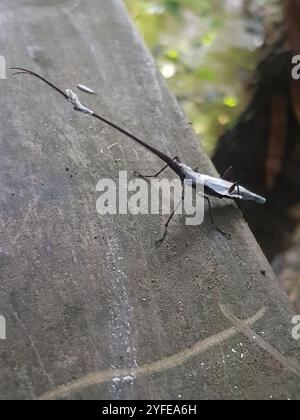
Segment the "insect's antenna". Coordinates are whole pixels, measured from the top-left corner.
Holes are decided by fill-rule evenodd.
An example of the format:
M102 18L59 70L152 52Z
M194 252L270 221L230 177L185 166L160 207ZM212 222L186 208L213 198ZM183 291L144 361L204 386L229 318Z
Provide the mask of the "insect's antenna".
M69 99L68 95L52 83L38 74L30 70L24 68L14 67L10 69L12 70L16 70L16 72L12 74L14 75L18 75L22 74L29 75L33 76L41 80L59 93L66 99L68 100Z

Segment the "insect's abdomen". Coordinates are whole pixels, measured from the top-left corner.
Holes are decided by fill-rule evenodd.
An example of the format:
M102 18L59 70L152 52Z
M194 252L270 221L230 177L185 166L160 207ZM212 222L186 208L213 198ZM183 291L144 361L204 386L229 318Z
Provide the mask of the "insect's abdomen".
M255 202L259 204L264 204L266 203L266 199L265 198L258 195L246 189L242 188L241 193L242 196L244 200L250 200Z

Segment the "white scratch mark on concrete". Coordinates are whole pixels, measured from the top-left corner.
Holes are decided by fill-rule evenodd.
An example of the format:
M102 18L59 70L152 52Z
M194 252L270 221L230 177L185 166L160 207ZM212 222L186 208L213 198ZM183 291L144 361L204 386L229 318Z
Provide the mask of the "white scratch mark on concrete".
M230 310L226 305L219 304L221 310L224 315L234 326L238 331L242 333L249 338L251 342L255 341L256 344L268 353L274 358L281 363L281 365L291 372L300 377L300 366L298 362L294 359L290 358L286 358L284 355L258 335L248 326L244 324L244 322L237 318Z
M109 150L113 148L114 147L120 143L117 142L115 143L114 143L106 148L108 149L106 150Z
M63 397L90 386L107 382L112 381L119 383L119 379L123 379L128 376L134 375L136 377L141 377L163 372L180 366L190 359L195 357L239 334L239 332L234 326L228 329L204 339L200 340L190 347L186 348L179 352L170 356L167 356L161 359L135 368L136 369L128 368L119 370L117 380L116 377L116 369L109 369L88 374L79 379L67 384L59 386L56 390L47 392L38 398L40 400L54 399ZM262 319L267 309L263 308L252 317L244 321L241 321L244 326L252 325L259 320Z

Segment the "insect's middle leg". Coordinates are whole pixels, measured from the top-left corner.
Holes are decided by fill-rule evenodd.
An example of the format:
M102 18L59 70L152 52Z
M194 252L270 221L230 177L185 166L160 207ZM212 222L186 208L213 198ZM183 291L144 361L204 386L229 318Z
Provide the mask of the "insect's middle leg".
M215 223L213 215L212 208L209 197L205 195L206 196L204 196L208 203L209 210L211 221L212 224L214 228L220 232L220 233L226 237L231 238L231 234L225 232Z
M153 175L145 175L138 173L140 172L134 171L134 176L142 178L155 178L157 177L164 171L169 167L169 165L165 165L162 169ZM178 162L180 162L179 156L178 158L177 156L172 159L175 160Z

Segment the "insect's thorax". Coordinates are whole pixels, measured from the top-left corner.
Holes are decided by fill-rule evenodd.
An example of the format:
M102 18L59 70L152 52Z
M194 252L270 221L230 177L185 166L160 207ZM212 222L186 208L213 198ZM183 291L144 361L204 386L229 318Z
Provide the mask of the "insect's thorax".
M189 181L196 184L203 184L203 180L201 178L201 174L196 172L190 167L182 163L180 165L182 169L182 171L184 175L184 179L187 181Z

